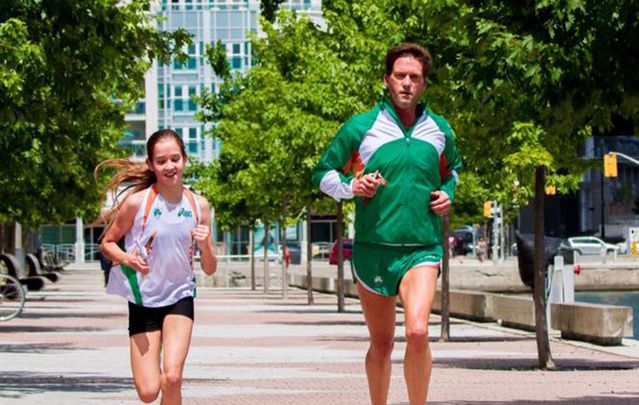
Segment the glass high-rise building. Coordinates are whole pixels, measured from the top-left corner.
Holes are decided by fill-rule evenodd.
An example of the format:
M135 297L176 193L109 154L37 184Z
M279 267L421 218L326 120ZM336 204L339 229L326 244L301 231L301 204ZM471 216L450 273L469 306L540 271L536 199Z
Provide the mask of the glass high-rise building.
M159 128L172 128L183 137L189 157L201 162L210 162L220 154L220 142L204 135L213 123L203 124L194 117L199 108L191 96L199 96L205 88L215 92L222 81L214 74L205 57L206 45L222 41L226 48L227 59L232 70L244 73L252 66L250 38L254 34L260 35L259 19L260 11L260 0L161 0L154 3L153 12L161 16L158 29L162 31L172 31L182 27L193 35L192 44L185 49L190 59L182 64L176 62L166 65L155 62L147 73L143 84L145 96L138 103L135 109L126 115L128 129L120 143L131 151L133 158L146 158L146 139ZM241 227L232 233L214 232L218 248L222 247L222 252L229 254L245 254L249 240L247 227ZM322 25L321 12L321 0L289 0L282 3L279 8L292 9L310 16L317 24ZM295 227L294 238L298 239L301 234L301 225Z
M216 92L220 81L206 61L205 54L206 45L221 41L225 44L229 64L233 70L244 73L252 66L250 37L253 32L259 34L260 1L254 0L163 0L155 2L153 11L162 17L158 29L164 31L172 31L179 28L184 28L193 35L193 43L185 49L190 58L185 64L174 62L168 65L154 63L144 79L145 98L125 117L129 127L120 143L132 151L133 156L141 158L146 154L144 146L148 136L160 128L172 128L183 137L189 156L199 161L209 162L218 156L220 149L219 142L204 135L212 124L203 124L194 118L199 107L191 98L195 95L200 96L205 88ZM308 14L317 21L321 21L321 0L292 0L283 2L280 6Z

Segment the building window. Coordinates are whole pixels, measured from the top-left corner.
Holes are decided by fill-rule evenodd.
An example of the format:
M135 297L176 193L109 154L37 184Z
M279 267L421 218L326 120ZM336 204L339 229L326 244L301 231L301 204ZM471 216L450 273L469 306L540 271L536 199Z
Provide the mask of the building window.
M184 106L183 93L182 86L175 86L174 89L174 111L179 112L184 111Z
M158 84L158 104L160 109L164 109L165 108L164 103L165 103L164 90L164 84Z
M197 154L198 152L197 130L197 128L189 128L188 138L187 142L188 146L187 148L189 154Z
M193 98L198 95L197 94L196 86L189 86L188 91L188 98L189 96L188 103L188 111L196 111L197 109L197 105L195 100Z
M186 68L192 70L197 68L197 59L198 57L197 52L197 48L195 44L190 44L187 49L187 53L189 56L189 60L187 61Z

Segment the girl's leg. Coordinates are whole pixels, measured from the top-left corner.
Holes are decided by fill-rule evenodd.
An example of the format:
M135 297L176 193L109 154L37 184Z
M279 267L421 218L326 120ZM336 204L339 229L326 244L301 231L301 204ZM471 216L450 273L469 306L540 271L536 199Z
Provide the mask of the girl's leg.
M396 301L394 297L386 297L367 291L358 281L357 285L361 304L370 337L369 348L366 357L366 370L371 400L372 405L385 405L387 401L391 372L391 355L394 343L395 319L395 309Z
M432 366L432 360L428 337L428 321L435 293L438 272L438 268L427 266L419 266L408 271L400 283L399 294L404 309L406 338L407 345L404 360L404 374L407 386L410 405L422 405L426 403Z
M163 325L162 337L163 351L163 363L161 379L162 405L177 405L182 403L181 391L182 379L184 365L190 344L193 324L193 320L187 316L170 314L165 317Z
M130 337L130 349L131 363L135 387L137 391L139 399L143 402L148 403L153 402L158 396L160 389L160 366L159 361L161 333L159 330L150 332L138 333Z

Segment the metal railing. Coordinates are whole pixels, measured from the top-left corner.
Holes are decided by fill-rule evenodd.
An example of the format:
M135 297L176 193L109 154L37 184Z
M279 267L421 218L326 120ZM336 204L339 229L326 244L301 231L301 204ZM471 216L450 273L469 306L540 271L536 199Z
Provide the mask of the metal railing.
M71 262L75 261L75 244L71 243L55 244L44 243L42 246L42 251L49 254L53 257L63 262ZM99 252L99 244L95 243L85 243L84 248L84 260L89 261L94 261L99 260L98 254Z

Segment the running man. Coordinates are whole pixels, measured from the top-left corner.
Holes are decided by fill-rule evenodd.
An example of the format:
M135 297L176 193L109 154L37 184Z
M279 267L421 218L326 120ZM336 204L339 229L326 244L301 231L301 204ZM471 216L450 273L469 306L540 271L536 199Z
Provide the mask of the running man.
M427 50L415 44L405 43L392 48L386 55L384 82L388 91L371 111L353 116L343 125L317 165L312 182L336 201L354 198L356 203L355 234L352 261L360 299L370 338L370 344L365 362L372 405L386 404L391 376L391 357L394 341L397 295L403 304L407 345L404 360L404 372L410 404L421 405L426 402L432 365L428 336L428 322L443 253L442 242L441 216L447 214L452 203L461 161L454 144L452 131L447 121L418 102L427 85L427 77L433 60Z

